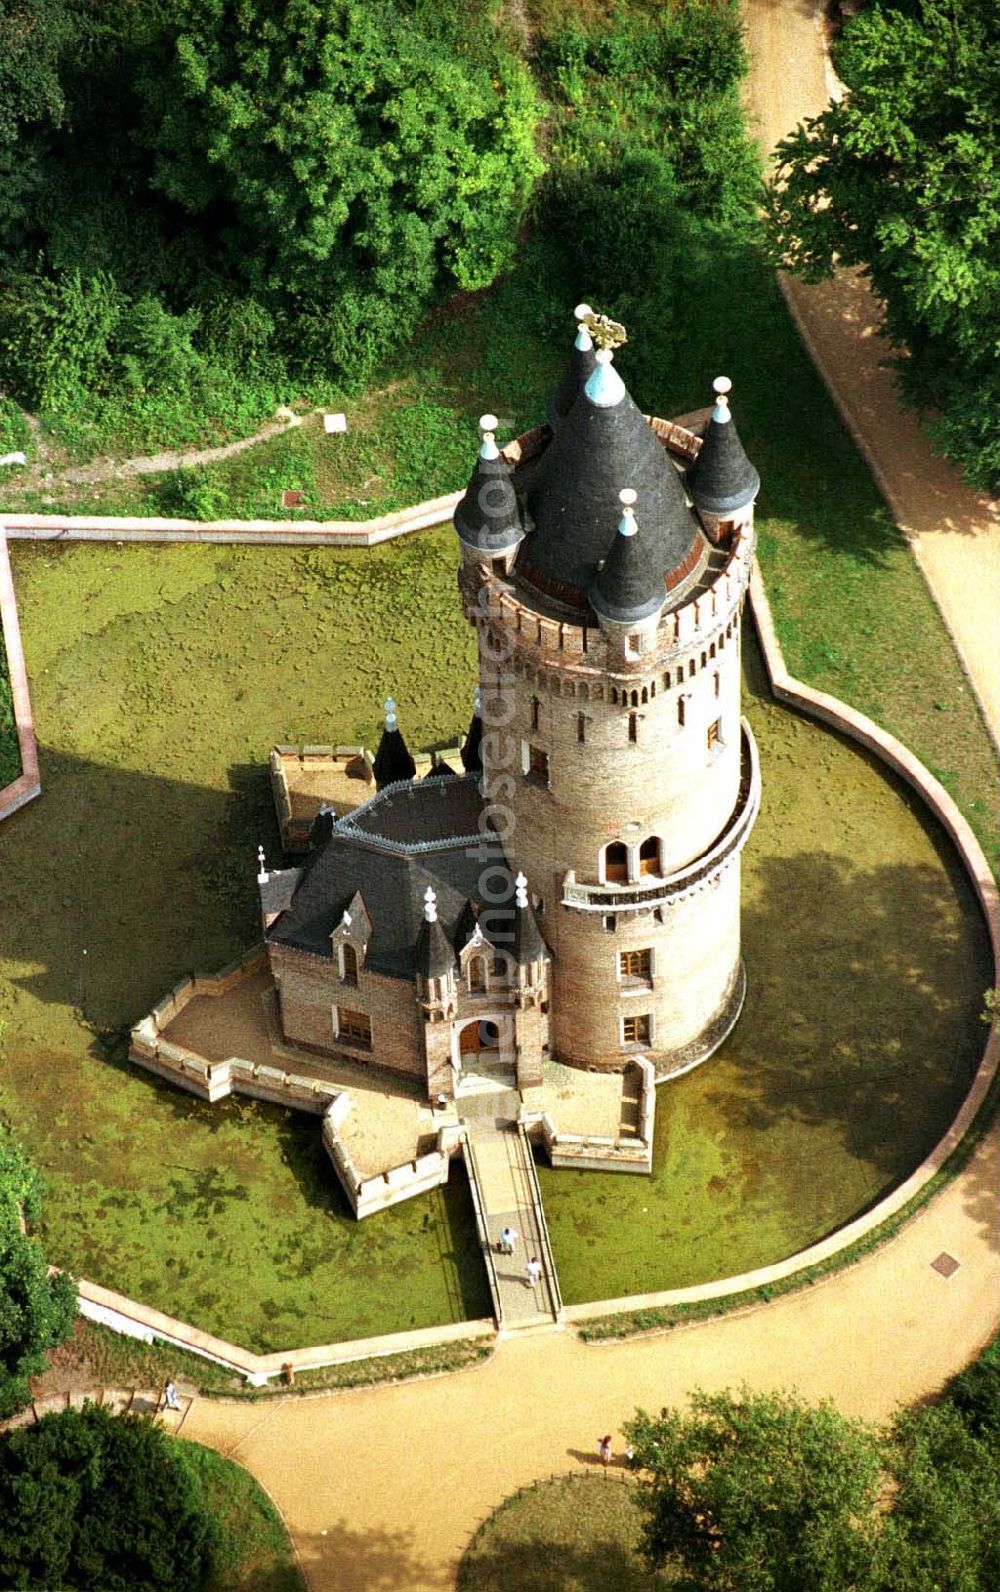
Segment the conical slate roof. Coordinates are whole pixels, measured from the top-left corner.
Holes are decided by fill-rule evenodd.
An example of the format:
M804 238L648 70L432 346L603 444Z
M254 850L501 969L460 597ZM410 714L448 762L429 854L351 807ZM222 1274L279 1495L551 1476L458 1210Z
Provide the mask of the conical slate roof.
M596 365L596 353L589 331L582 321L582 315L590 313L589 306L580 304L575 312L578 318L577 337L566 369L558 385L547 401L546 413L549 424L555 430L576 402Z
M492 553L506 550L517 544L523 536L521 517L511 477L511 467L500 454L495 441L494 431L498 423L494 416L484 415L480 422L484 435L468 488L455 510L454 523L461 540L475 549Z
M477 692L476 706L472 716L466 738L460 752L461 760L467 773L481 774L483 770L481 755L482 723L479 705L479 698Z
M660 612L667 598L663 577L646 536L638 526L632 506L637 496L634 490L625 489L620 494L623 512L610 552L590 588L590 604L600 617L616 623L641 622Z
M515 902L512 953L515 963L522 966L537 961L548 954L534 912L527 899L526 888L527 882L523 873L518 873L515 883Z
M456 953L460 953L473 937L478 925L478 911L473 901L469 897L462 908L457 921L454 933L454 945Z
M608 528L617 520L618 492L624 482L636 489L643 504L643 521L652 559L663 577L681 568L697 553L703 535L686 501L683 486L662 445L627 392L603 349L594 371L532 473L524 479L525 505L534 527L521 552L516 573L530 585L582 610L598 564L608 554Z
M416 767L402 734L395 725L395 715L389 714L393 723L386 722L372 766L377 789L381 790L388 784L412 779L415 775Z
M745 453L729 409L728 396L731 385L728 378L720 377L715 381L716 402L698 454L687 473L687 485L696 507L717 516L731 513L746 506L755 498L760 486L760 476Z
M455 954L437 914L435 893L429 886L425 894L425 911L414 949L414 965L417 972L427 978L439 978L451 971L455 963Z

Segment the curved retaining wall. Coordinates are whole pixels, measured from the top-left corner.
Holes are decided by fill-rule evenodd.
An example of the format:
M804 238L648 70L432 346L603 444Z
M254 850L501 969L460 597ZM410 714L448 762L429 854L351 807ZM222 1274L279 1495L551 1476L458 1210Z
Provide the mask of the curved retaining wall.
M750 587L751 606L773 693L777 699L829 725L873 752L918 793L954 843L980 904L991 941L995 983L1000 984L1000 894L978 841L947 791L901 743L858 710L795 679L788 673L776 634L759 567L755 564ZM904 1208L940 1170L970 1127L992 1083L1000 1058L1000 1037L994 1025L988 1036L983 1056L965 1100L950 1128L918 1168L881 1202L822 1241L779 1263L698 1286L569 1307L564 1312L567 1322L600 1315L721 1298L777 1282L834 1257Z

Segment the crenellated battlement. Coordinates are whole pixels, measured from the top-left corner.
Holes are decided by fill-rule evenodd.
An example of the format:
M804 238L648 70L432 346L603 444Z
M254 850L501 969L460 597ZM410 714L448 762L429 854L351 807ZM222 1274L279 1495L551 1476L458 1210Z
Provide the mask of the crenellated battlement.
M503 578L483 573L475 598L465 604L468 617L482 633L484 656L496 655L498 664L510 660L514 671L544 680L557 675L566 683L552 687L566 694L595 695L587 686L602 687L606 680L629 696L636 687L655 691L657 681L666 689L703 670L733 635L740 618L752 567L754 536L751 527L740 527L727 551L726 562L712 581L687 602L663 614L657 627L654 648L632 661L613 655L599 624L579 624L546 616L515 593Z

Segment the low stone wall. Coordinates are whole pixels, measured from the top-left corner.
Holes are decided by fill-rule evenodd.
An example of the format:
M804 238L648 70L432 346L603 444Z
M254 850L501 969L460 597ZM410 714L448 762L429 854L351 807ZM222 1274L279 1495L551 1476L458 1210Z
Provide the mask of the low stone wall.
M439 1129L435 1150L374 1176L362 1178L339 1130L351 1107L350 1097L341 1092L323 1113L323 1145L357 1219L365 1217L435 1188L447 1182L451 1158L461 1147L461 1131L456 1125Z
M11 539L92 541L119 543L145 542L178 543L182 542L352 546L367 547L449 521L465 489L408 508L365 521L253 520L223 520L202 522L177 518L50 515L9 512L3 515L7 533Z
M241 1374L251 1385L260 1386L290 1370L296 1373L366 1359L377 1358L452 1342L493 1338L495 1334L494 1322L486 1319L437 1326L342 1343L258 1354L223 1340L146 1305L84 1279L77 1280L79 1313L117 1331L151 1343L154 1339L186 1350Z
M561 1132L548 1112L522 1114L521 1121L531 1136L543 1143L551 1165L556 1169L650 1173L656 1101L656 1073L654 1065L644 1058L636 1057L630 1064L640 1072L639 1124L637 1136L618 1136L583 1135Z
M353 1105L348 1095L334 1084L235 1056L216 1063L164 1037L163 1029L196 997L219 997L266 965L266 952L259 947L215 976L194 976L184 979L132 1029L129 1057L136 1064L212 1105L235 1092L322 1117L322 1143L357 1220L447 1183L450 1161L461 1147L461 1131L454 1125L439 1129L435 1150L373 1176L362 1177L339 1130Z
M19 628L17 607L6 537L0 525L0 641L5 647L21 764L21 774L0 791L0 820L11 815L41 793L38 758L28 683Z

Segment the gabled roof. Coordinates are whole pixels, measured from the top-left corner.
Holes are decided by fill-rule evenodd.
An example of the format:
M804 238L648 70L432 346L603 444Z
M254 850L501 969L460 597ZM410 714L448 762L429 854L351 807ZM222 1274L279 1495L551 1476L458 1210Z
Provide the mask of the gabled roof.
M717 399L697 456L687 471L687 487L697 508L716 515L732 513L753 501L760 487L760 476L745 453L729 408L728 395L731 385L728 378L718 378L714 384Z

